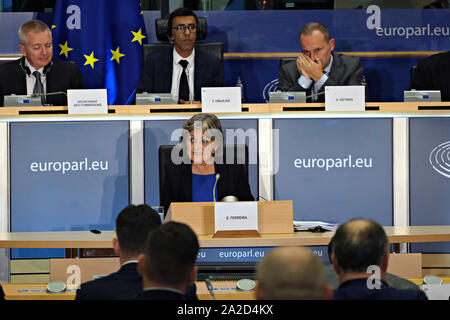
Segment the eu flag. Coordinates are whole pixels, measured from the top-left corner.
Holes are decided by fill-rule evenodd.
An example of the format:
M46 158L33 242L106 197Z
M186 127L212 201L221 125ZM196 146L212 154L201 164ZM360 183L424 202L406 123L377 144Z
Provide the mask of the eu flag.
M80 67L86 88L94 89L101 88L106 88L108 93L108 105L120 105L129 104L134 98L135 90L138 84L142 68L142 46L147 40L142 12L139 0L59 0L56 4L52 29L54 49L54 56L60 59L74 61Z

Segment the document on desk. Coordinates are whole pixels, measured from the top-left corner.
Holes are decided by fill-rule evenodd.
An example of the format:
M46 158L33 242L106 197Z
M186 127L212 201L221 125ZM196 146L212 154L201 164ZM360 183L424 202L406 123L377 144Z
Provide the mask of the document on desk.
M324 230L331 231L335 231L338 227L339 225L335 223L331 223L320 221L294 221L294 230L297 231L307 231L314 228L319 227L323 228Z

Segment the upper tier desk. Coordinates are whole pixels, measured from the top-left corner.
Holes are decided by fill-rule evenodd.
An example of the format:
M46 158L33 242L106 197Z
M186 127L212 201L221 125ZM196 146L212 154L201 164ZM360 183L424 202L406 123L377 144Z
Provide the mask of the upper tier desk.
M366 111L360 113L360 117L374 112L381 113L413 113L418 112L422 115L426 113L434 114L450 112L450 102L368 102L365 107ZM201 112L201 104L188 104L186 105L138 105L108 106L108 114L111 116L117 115L121 116L154 115L169 115L184 113L196 113ZM269 113L292 112L297 112L304 113L311 112L316 113L320 112L324 113L325 109L324 103L305 103L301 104L295 103L266 103L250 104L242 104L242 113L231 113L230 115L239 115ZM18 116L33 115L48 116L63 115L71 117L91 118L95 115L68 115L68 106L54 106L52 107L14 107L0 108L0 121L3 117L7 121L19 119L7 119ZM337 112L338 115L343 112Z

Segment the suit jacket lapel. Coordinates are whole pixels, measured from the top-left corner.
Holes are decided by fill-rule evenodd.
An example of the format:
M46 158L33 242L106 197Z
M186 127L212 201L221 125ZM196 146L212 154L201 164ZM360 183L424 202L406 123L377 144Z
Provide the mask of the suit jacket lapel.
M333 57L333 63L330 70L329 75L328 73L329 78L330 78L334 79L334 75L339 74L341 74L341 68L342 68L340 59L338 55L333 51L332 53Z
M22 70L19 64L21 59L17 60L17 65L14 76L15 79L12 79L11 83L13 83L18 86L15 89L15 90L14 94L19 95L26 95L27 93L27 88L26 79L27 75L26 75L25 71Z
M181 182L183 191L184 199L189 202L193 201L192 200L192 166L189 164L181 164Z
M201 89L199 85L203 82L201 80L200 82L200 77L202 73L202 72L198 70L203 70L202 65L203 67L203 59L201 59L201 51L198 49L195 50L194 67L194 100L200 100L200 96L199 95Z

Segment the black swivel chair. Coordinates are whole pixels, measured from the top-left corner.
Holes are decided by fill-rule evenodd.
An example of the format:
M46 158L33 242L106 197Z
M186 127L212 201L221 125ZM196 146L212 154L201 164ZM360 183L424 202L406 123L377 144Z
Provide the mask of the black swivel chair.
M168 29L168 19L156 19L155 22L156 37L162 43L143 44L143 61L144 67L146 64L146 60L149 54L161 50L172 47L172 43L167 33ZM220 42L198 42L205 40L207 35L207 23L206 18L202 17L198 17L197 35L196 40L195 48L196 48L214 55L219 58L223 63L223 44Z
M248 181L248 167L249 159L248 150L248 146L244 144L225 144L225 154L216 153L216 160L223 155L223 163L226 163L226 154L230 154L230 152L234 152L234 164L241 165L245 166L245 173L244 173L246 181ZM160 145L158 152L159 178L159 190L162 190L166 174L165 169L165 164L171 162L171 155L174 145ZM160 194L160 202L161 200L161 192ZM231 149L234 148L234 151Z

